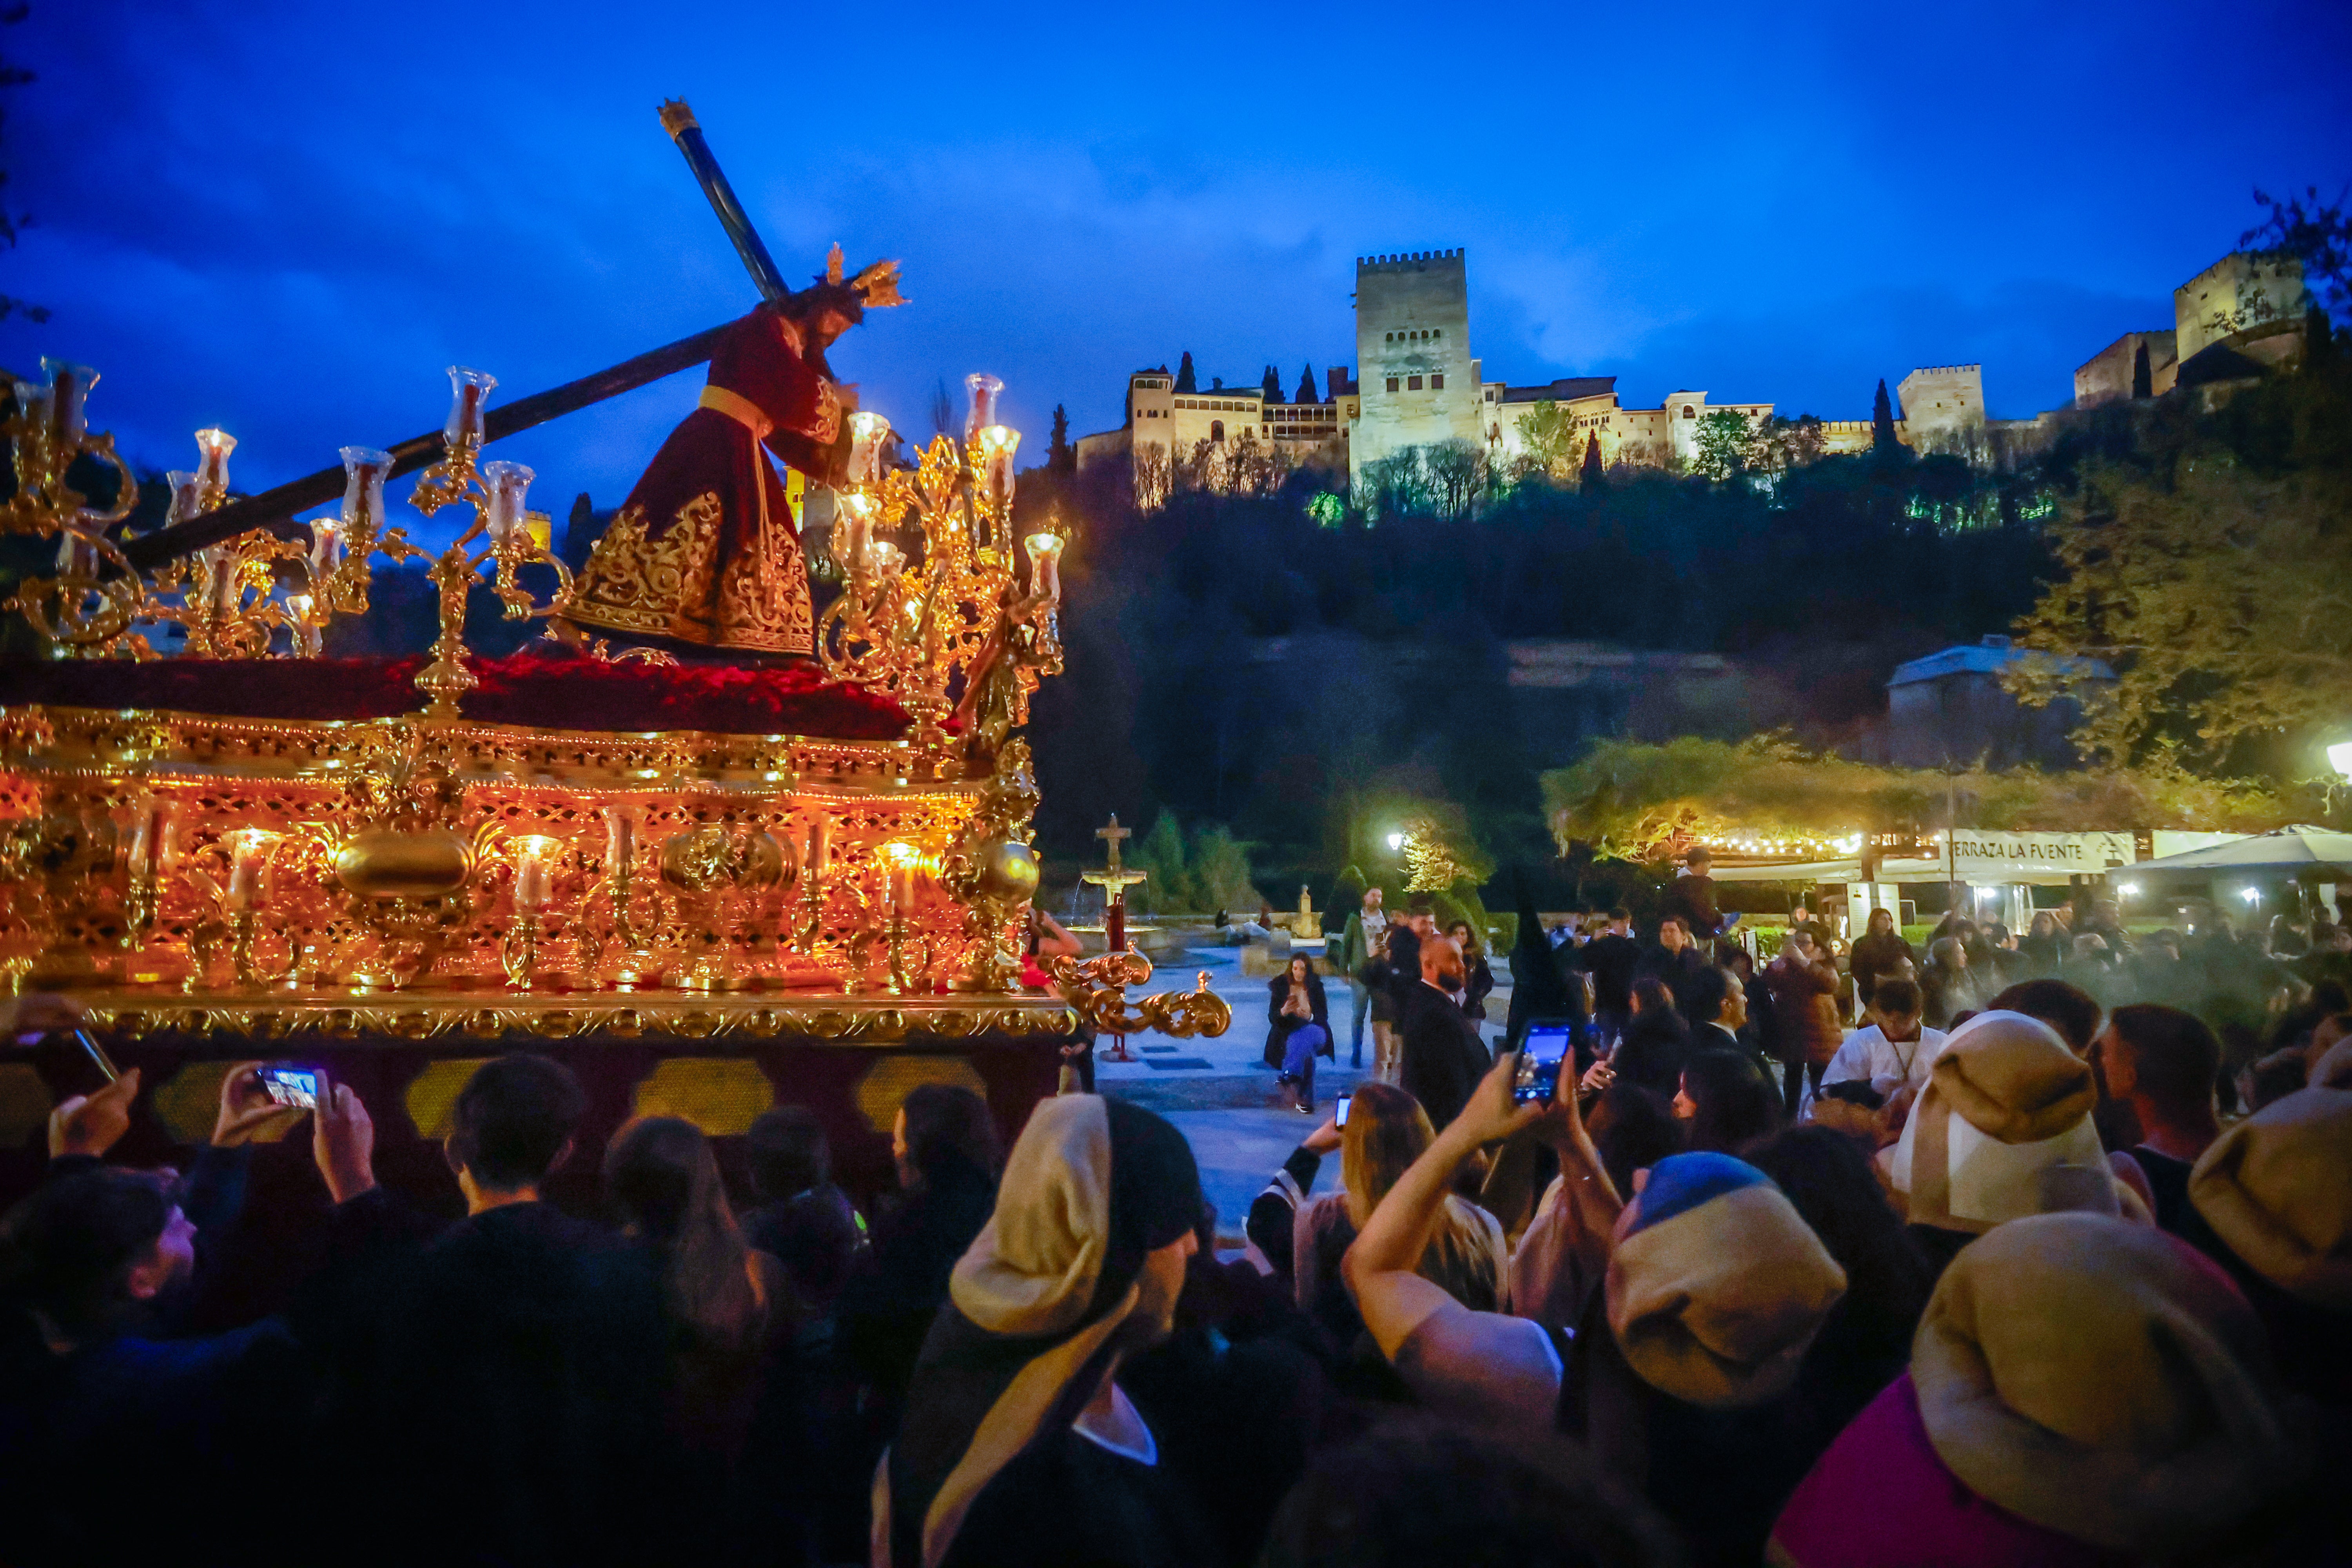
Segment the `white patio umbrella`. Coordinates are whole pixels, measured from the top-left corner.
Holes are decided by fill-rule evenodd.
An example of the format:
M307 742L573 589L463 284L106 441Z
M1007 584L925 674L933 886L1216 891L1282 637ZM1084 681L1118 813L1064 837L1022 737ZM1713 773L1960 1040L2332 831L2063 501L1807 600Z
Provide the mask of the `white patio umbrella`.
M2120 868L2116 874L2137 875L2169 872L2271 872L2283 874L2326 873L2352 878L2352 835L2310 826L2295 826Z

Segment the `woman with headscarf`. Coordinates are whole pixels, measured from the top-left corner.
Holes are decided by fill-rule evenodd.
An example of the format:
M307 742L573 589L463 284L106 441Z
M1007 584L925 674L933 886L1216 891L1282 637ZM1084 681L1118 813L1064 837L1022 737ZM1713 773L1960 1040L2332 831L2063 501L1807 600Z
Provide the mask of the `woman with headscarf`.
M1906 1196L1911 1233L1939 1272L1971 1240L2006 1222L2034 1215L2074 1210L2147 1219L2146 1207L2115 1179L2091 1116L2098 1097L2093 1070L2049 1025L2021 1013L1995 1010L1978 1014L1952 1033L1937 1058L1898 1141L1878 1156L1895 1191Z
M1156 1438L1114 1380L1120 1359L1168 1337L1203 1209L1198 1170L1183 1135L1150 1111L1094 1095L1062 1095L1039 1102L1008 1158L991 1219L952 1272L949 1301L933 1326L909 1390L905 1423L875 1477L874 1568L912 1568L1013 1563L1192 1568L1215 1555L1195 1505L1181 1483L1160 1468Z
M2242 1552L2250 1523L2295 1486L2309 1461L2293 1436L2259 1321L2222 1273L2174 1237L2109 1216L2061 1213L2016 1219L1964 1250L1943 1276L1916 1336L1910 1370L1887 1386L1821 1457L1774 1525L1767 1561L1782 1568L2087 1568L2155 1561L2318 1561L2305 1552Z

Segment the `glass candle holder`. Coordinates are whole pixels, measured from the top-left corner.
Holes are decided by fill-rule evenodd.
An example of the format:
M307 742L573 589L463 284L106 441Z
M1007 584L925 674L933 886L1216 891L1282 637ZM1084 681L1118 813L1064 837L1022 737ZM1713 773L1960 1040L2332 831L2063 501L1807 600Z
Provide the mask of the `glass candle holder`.
M1044 597L1049 605L1058 605L1060 591L1058 577L1058 561L1066 542L1060 535L1046 531L1038 531L1025 537L1024 548L1031 563L1032 592Z
M614 805L603 807L600 813L606 826L605 868L607 874L613 874L624 867L634 867L638 810L635 806Z
M206 594L212 616L217 620L232 617L238 608L241 596L236 552L227 545L216 545L196 552L197 560L205 575Z
M974 461L984 494L988 496L1000 521L1009 518L1015 482L1014 460L1021 437L1019 432L1001 424L990 424L976 431Z
M289 615L291 618L290 634L294 650L299 657L316 658L322 652L322 633L314 617L316 604L314 596L307 594L289 594L284 602Z
M236 439L219 428L205 428L194 433L200 450L200 466L197 476L201 505L206 507L216 505L226 498L229 487L228 459L237 444Z
M346 541L373 540L384 517L384 486L394 461L390 453L366 447L353 446L338 449L346 472L346 489L341 506L340 521Z
M873 521L877 511L877 503L872 496L852 492L838 497L841 511L846 521L846 532L840 550L840 559L853 567L870 566L868 555Z
M189 520L201 513L201 489L196 474L186 470L171 470L165 475L171 496L168 521L174 523Z
M257 908L263 895L264 880L271 858L284 835L265 829L248 827L233 831L223 837L230 855L230 879L226 896L229 911L238 913L249 912Z
M60 452L69 451L80 444L87 430L85 405L88 392L99 379L98 373L89 367L46 356L40 360L48 387L48 418L52 439Z
M525 835L511 840L510 852L515 871L513 903L519 911L535 913L544 909L551 899L553 876L563 851L563 842L548 835Z
M895 580L905 564L905 553L896 545L887 541L874 541L867 547L867 559L875 574L886 580Z
M970 395L970 406L964 434L965 443L970 444L979 430L998 423L998 402L1003 384L1001 379L986 373L973 373L965 378Z
M175 824L175 807L170 800L149 794L133 806L128 826L128 862L134 879L152 880L173 860L173 844Z
M493 543L503 543L509 536L526 526L526 492L536 476L533 469L520 463L499 459L481 466L480 474L489 493L485 515L487 531Z
M886 868L885 901L903 913L911 908L914 902L920 856L913 845L901 841L891 841L881 846L878 854Z
M499 384L496 377L485 372L455 365L446 368L453 392L451 409L444 427L445 443L453 450L463 445L479 446L485 437L485 411L488 395Z
M879 483L882 449L892 429L889 421L880 415L860 410L849 416L852 442L847 470L847 483L856 486L872 486Z

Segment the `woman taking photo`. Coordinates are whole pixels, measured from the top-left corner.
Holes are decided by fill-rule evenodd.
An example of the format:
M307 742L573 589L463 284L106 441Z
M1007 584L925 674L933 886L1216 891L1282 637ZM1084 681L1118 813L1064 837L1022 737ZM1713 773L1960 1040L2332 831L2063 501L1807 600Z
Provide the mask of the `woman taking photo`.
M1270 982L1269 1030L1263 1059L1281 1073L1277 1083L1297 1088L1296 1109L1302 1113L1313 1112L1313 1080L1317 1055L1333 1055L1325 990L1309 957L1294 954L1284 972Z
M1494 976L1488 960L1467 921L1456 920L1447 928L1447 934L1460 948L1464 956L1466 984L1463 1005L1464 1014L1475 1021L1483 1022L1486 1017L1485 1000L1494 988Z

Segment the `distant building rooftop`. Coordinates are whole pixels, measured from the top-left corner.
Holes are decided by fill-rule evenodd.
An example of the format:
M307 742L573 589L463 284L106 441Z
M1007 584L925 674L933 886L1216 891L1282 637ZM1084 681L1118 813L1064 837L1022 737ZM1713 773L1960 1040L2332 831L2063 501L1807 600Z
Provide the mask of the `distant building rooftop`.
M1505 403L1527 403L1541 401L1567 402L1612 395L1616 380L1615 375L1559 378L1545 386L1506 386L1500 400Z
M1991 635L1972 645L1958 645L1896 667L1887 683L1890 688L1965 673L1997 674L2029 658L2053 658L2063 673L2085 679L2114 679L2113 668L2102 661L2080 658L2043 655L2015 647L2009 637Z

